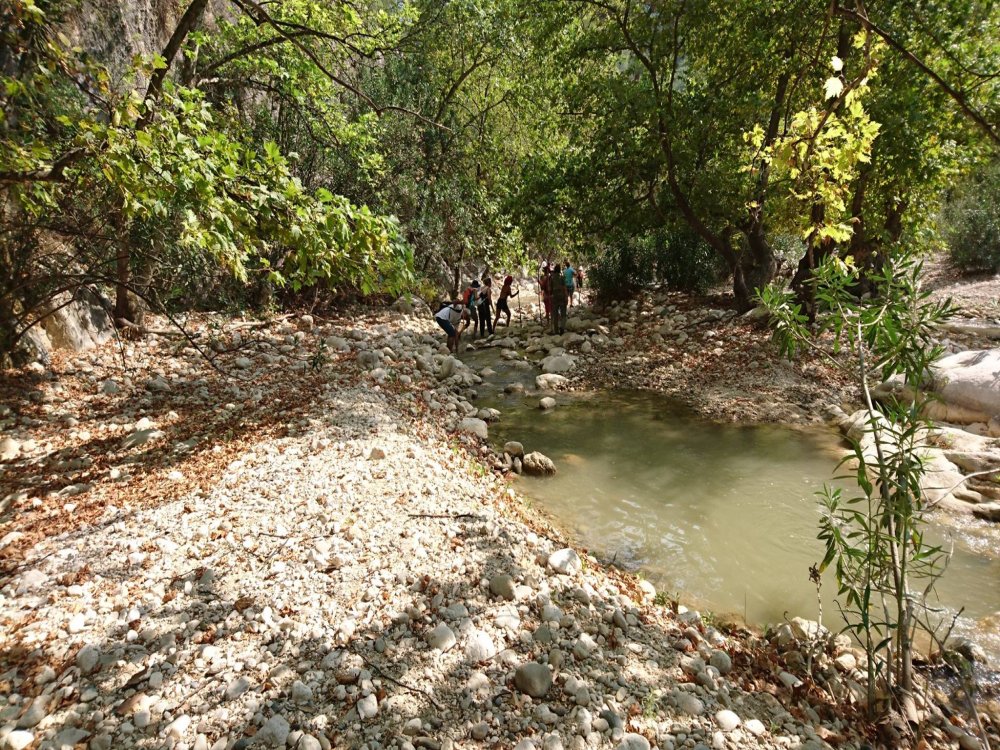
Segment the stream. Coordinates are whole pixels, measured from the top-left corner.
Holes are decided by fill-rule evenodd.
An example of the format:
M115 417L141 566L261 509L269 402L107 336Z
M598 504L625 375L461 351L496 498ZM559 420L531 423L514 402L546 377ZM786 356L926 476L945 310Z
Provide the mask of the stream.
M726 426L699 419L683 406L656 394L635 392L554 393L559 406L548 412L537 409L538 396L503 393L506 384L521 381L530 392L538 370L502 360L494 350L471 353L463 358L476 369L487 366L496 373L485 378L477 405L498 408L504 416L491 429L491 439L499 448L507 439L522 442L526 452L539 451L550 457L559 469L553 478L518 478L516 488L575 537L575 541L600 557L640 573L661 591L699 609L761 625L796 616L818 619L817 591L809 579L809 567L823 558L823 543L816 538L820 509L817 494L827 483L853 489L833 476L845 446L837 432L820 429L805 431L773 426ZM958 608L965 607L953 633L971 638L986 651L993 668L1000 664L1000 526L942 513L935 515L928 535L933 542L954 547L953 557L937 586L937 605L949 622ZM834 603L835 582L830 571L823 578L823 620L828 627L838 629L842 621Z

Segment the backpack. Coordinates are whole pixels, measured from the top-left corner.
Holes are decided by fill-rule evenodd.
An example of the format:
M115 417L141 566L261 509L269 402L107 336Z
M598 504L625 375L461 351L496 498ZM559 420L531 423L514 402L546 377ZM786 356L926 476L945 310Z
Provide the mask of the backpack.
M473 291L472 287L468 287L463 294L462 301L463 305L468 306L473 303Z

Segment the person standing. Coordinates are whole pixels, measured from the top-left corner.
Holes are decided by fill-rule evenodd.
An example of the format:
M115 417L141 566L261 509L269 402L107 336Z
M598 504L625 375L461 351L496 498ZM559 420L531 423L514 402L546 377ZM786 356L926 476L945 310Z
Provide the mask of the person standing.
M551 320L551 305L552 301L551 292L551 273L549 264L547 261L542 264L539 280L539 285L545 314L545 318L547 322Z
M509 275L505 277L496 305L496 315L493 324L494 331L498 326L499 320L502 312L506 314L505 326L509 327L510 323L511 315L508 302L509 298L518 296L519 291L512 291L513 276Z
M567 261L566 266L563 272L565 286L567 291L568 301L568 305L572 307L573 301L573 297L575 289L575 270L569 261Z
M565 282L565 277L559 264L557 264L550 276L550 286L552 302L552 333L562 335L565 331L568 301L567 296L567 288Z
M479 280L473 280L463 293L462 302L466 309L467 318L473 330L473 335L475 335L478 324L478 299L480 284Z
M485 336L487 331L491 336L494 331L491 314L493 305L492 298L492 279L488 277L479 292L479 307L478 311L479 319L479 332L480 336Z

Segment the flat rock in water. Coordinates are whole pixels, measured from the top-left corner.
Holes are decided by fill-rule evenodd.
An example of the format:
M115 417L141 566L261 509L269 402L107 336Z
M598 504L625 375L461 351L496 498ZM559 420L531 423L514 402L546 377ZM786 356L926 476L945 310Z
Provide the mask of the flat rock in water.
M557 403L555 399L551 397L543 397L539 402L539 408L543 410L550 410L556 407Z

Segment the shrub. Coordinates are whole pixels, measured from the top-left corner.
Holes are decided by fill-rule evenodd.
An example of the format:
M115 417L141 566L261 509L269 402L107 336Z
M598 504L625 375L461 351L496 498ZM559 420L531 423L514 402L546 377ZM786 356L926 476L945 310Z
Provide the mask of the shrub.
M724 276L724 269L716 253L689 229L658 229L637 237L628 238L605 249L592 263L588 273L588 282L600 300L622 299L633 295L644 286L655 281L663 282L669 289L702 293Z
M942 212L943 235L952 261L958 268L968 272L983 271L1000 271L1000 161L994 161L991 165L973 177L948 201Z

